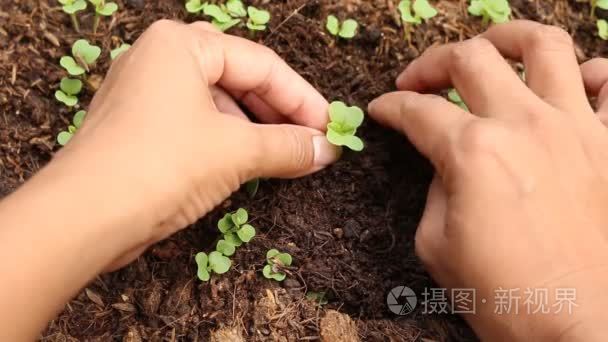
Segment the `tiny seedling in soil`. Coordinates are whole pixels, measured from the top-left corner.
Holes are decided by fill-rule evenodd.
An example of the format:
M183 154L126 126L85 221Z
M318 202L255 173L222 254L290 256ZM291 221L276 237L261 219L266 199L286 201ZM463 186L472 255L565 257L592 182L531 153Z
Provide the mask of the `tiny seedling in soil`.
M80 76L90 71L90 67L95 63L101 54L101 49L95 45L91 45L88 41L81 39L72 44L72 56L63 56L60 61L60 65L72 76Z
M186 2L185 7L187 11L188 12L194 14L198 14L209 4L206 2L201 2L201 0L190 0Z
M111 51L110 55L112 60L114 60L120 56L122 54L127 51L131 48L131 45L129 44L123 43L122 45L115 49Z
M241 20L232 18L225 7L221 7L217 5L212 4L208 4L203 7L203 13L207 16L212 17L212 24L217 28L222 31L226 31L231 28L240 23Z
M82 123L86 115L86 111L83 110L76 112L73 118L73 125L68 126L68 131L63 131L59 133L57 137L57 141L59 145L64 146L71 140L73 136L76 132L82 125Z
M58 0L62 6L63 4L62 9L66 14L70 15L74 28L76 32L80 33L80 28L78 19L76 15L77 13L86 9L87 5L86 0Z
M327 138L329 142L337 146L345 146L356 152L362 151L364 147L363 141L355 135L358 129L361 125L364 119L364 114L361 109L355 106L351 107L346 106L343 102L336 101L330 104L329 109L329 116L331 121L327 126Z
M436 16L438 13L436 9L426 0L402 0L398 6L404 26L407 41L411 43L411 26L415 26L421 24L423 20L425 21Z
M456 89L450 89L448 93L448 99L453 103L457 105L462 109L466 111L470 111L469 110L465 102L464 102L459 94Z
M242 208L233 213L227 213L223 218L218 221L218 229L223 235L223 239L218 242L216 249L226 255L232 255L234 252L234 248L240 246L244 243L248 243L256 235L256 231L254 227L248 223L248 214L246 210Z
M262 31L266 30L267 26L266 26L270 20L270 13L267 11L258 9L252 6L248 6L247 11L249 16L249 20L247 22L247 27L252 31Z
M608 21L607 21L603 19L597 21L598 34L600 38L604 40L608 40Z
M474 16L482 16L484 25L488 24L490 20L494 23L504 23L510 20L511 10L508 0L472 0L468 10L469 13Z
M106 2L106 0L88 0L94 5L95 13L93 28L93 33L97 33L97 30L100 22L101 16L112 16L118 9L118 5L114 2Z
M320 307L321 306L328 304L328 301L326 292L318 292L310 291L306 293L306 298L317 303Z
M330 34L334 36L340 37L346 39L352 39L356 34L358 27L358 23L353 19L348 19L341 23L337 17L333 15L328 15L327 20L326 27Z
M590 11L590 15L592 18L595 17L596 8L598 8L598 7L605 10L608 10L608 0L589 0L590 6L591 7Z
M64 77L60 83L60 90L57 90L55 94L55 98L67 106L72 107L78 104L78 99L77 95L81 92L83 84L81 80Z
M217 251L213 251L208 255L203 252L196 254L195 259L198 268L197 273L198 278L202 281L209 281L211 273L222 274L226 273L230 268L232 264L231 260Z
M292 262L292 258L290 254L286 253L281 253L276 249L272 249L267 252L266 260L267 258L267 265L263 269L263 275L268 279L272 279L278 281L282 281L286 278L286 274L284 271L285 267L291 266Z

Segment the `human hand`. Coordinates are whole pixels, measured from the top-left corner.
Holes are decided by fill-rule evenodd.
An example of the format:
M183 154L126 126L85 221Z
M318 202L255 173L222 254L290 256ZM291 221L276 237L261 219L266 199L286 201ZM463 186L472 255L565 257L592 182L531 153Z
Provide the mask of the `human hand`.
M437 172L429 192L426 208L416 235L416 252L433 277L445 288L476 288L477 313L464 316L483 340L535 341L548 340L604 340L607 326L600 322L608 299L604 291L608 286L608 210L608 133L586 98L585 88L570 36L564 30L526 21L515 21L493 27L479 37L461 43L449 44L428 50L400 75L396 85L402 91L384 95L370 104L369 113L379 121L404 133L421 152L430 159ZM554 309L548 314L528 312L522 298L510 312L498 314L494 305L495 289L519 289L522 297L526 289L548 289L548 307L557 303L553 292L560 288L575 289L576 297L572 314L565 308L560 314ZM607 90L608 70L605 60L582 66L589 92L600 93L600 113L608 112ZM465 112L441 97L422 93L443 89L455 86L473 113ZM519 78L502 56L524 61L528 86ZM604 64L602 73L597 73L598 62Z
M128 236L127 247L108 267L112 269L123 265L137 257L151 244L194 222L227 197L243 183L257 177L293 178L320 170L338 158L339 150L328 143L322 131L327 123L327 102L316 90L295 72L271 50L248 40L223 34L213 29L210 24L201 22L188 25L170 21L159 21L151 26L128 52L115 61L102 86L93 100L83 126L65 148L60 151L50 167L62 169L61 173L78 174L90 180L85 187L105 208L110 201L111 207L138 216L132 228L140 230ZM251 123L233 99L238 99L266 125ZM98 183L94 192L89 189L91 182ZM303 126L283 124L290 122Z

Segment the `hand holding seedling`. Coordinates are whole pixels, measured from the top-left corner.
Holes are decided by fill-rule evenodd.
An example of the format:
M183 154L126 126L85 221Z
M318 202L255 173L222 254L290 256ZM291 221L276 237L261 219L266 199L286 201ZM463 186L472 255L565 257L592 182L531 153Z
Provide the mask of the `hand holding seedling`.
M476 315L464 315L482 340L537 341L603 341L608 332L604 322L608 283L608 213L605 209L608 198L608 130L600 121L608 117L608 62L602 59L589 62L579 68L572 40L564 30L527 21L517 21L493 27L479 37L464 42L445 45L429 50L407 68L396 81L400 91L382 96L370 105L369 112L377 120L406 134L410 140L433 164L437 172L429 191L426 208L416 236L416 253L442 287L476 289L477 306ZM523 310L502 315L494 313L494 305L484 305L481 299L491 300L499 288L506 289L545 289L553 294L557 288L576 288L576 307L571 313L533 315ZM440 96L424 94L455 86L471 111L467 112ZM502 56L524 61L526 73L525 84ZM598 97L598 113L594 113L585 91ZM557 297L549 295L547 305L554 305Z

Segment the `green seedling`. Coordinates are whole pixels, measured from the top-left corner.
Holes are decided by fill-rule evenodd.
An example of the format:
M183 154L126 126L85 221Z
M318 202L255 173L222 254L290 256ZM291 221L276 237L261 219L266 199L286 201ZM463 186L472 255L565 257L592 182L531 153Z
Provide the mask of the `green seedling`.
M198 278L202 281L209 281L211 273L222 274L226 273L231 268L232 264L231 260L217 251L213 251L208 255L203 252L196 254L195 259L198 268L197 273Z
M318 292L310 291L306 293L306 298L317 303L320 307L321 306L328 304L328 301L326 292Z
M402 0L398 6L404 26L404 29L407 41L411 44L411 27L421 24L422 22L434 17L438 14L437 10L426 0Z
M591 9L590 11L590 15L592 18L595 17L596 8L598 8L598 7L605 10L608 10L608 0L589 0Z
M80 76L90 71L90 67L95 63L101 54L101 48L91 44L87 41L83 39L80 39L73 44L72 49L72 56L65 56L60 59L60 64L71 76Z
M118 5L114 2L106 2L106 0L88 0L94 5L95 13L93 28L93 33L97 33L97 31L100 21L101 16L112 16L118 9Z
M600 38L604 40L608 40L608 21L607 21L603 19L597 21L598 34Z
M221 252L226 255L232 255L230 254L225 254L224 252L230 253L231 249L227 247L228 244L234 247L238 247L245 243L251 241L256 234L256 230L252 225L248 224L248 214L246 210L242 208L233 213L227 213L223 218L218 221L218 229L223 235L224 239L218 242L218 251L220 251L220 243L221 245Z
M112 60L114 60L127 51L131 48L131 45L129 44L123 43L122 45L115 49L111 51L110 55Z
M448 99L453 103L457 105L462 109L466 111L469 111L468 107L459 94L456 89L450 89L448 93Z
M331 121L327 126L327 133L326 135L329 142L337 146L345 146L354 151L362 151L364 147L363 141L355 135L358 129L361 125L364 119L364 114L361 109L355 106L351 107L346 106L343 102L336 101L330 104L329 109L329 116Z
M201 2L201 0L188 0L185 5L187 12L194 14L198 14L209 4L206 2Z
M277 281L282 281L286 278L286 274L284 271L285 267L291 266L292 262L292 258L290 254L286 253L281 253L276 249L272 249L267 252L266 260L267 258L267 265L263 269L263 275L268 279L273 279Z
M357 32L358 27L358 23L353 19L348 19L341 23L337 17L333 15L329 15L327 18L326 28L328 32L334 36L340 37L346 39L350 39L354 38Z
M75 113L72 122L74 124L69 126L67 131L63 131L58 134L57 139L57 143L62 146L64 146L70 141L77 130L81 127L83 122L86 115L86 111L82 110Z
M482 16L484 25L488 24L490 20L494 23L504 23L510 20L511 10L508 0L471 0L471 3L468 9L469 13L474 16Z
M246 10L245 6L241 0L228 0L225 5L226 9L226 10L231 17L236 18L242 18L247 17L248 13L247 8Z
M62 10L69 15L70 15L74 28L76 32L80 33L80 28L78 19L76 15L77 13L86 9L87 5L86 0L58 0L62 6Z
M204 4L202 10L203 14L212 18L212 24L217 28L223 32L239 24L242 21L239 19L233 19L228 12L225 6L220 6L212 4Z
M269 22L271 17L268 11L258 9L252 6L247 7L247 12L249 16L249 20L247 22L247 26L250 30L255 31L262 31L266 30L268 22Z
M77 95L81 92L83 84L81 80L75 79L71 79L67 77L63 77L60 83L60 89L56 91L55 96L58 101L64 103L67 107L72 107L78 104L78 99Z

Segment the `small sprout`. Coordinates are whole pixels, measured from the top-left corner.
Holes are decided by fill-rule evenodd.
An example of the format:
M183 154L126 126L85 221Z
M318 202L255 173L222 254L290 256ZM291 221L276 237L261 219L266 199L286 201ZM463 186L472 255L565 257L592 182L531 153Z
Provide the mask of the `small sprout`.
M492 22L497 24L502 23L509 21L511 13L511 9L508 0L471 0L471 3L468 9L469 13L474 16L483 16L483 24L487 25L490 20L492 20Z
M85 10L87 6L86 0L58 0L61 5L62 3L62 10L66 13L70 15L74 28L76 32L80 32L80 28L78 20L75 13Z
M59 133L57 137L57 141L59 145L64 146L71 140L73 136L76 132L82 125L84 119L86 115L86 111L83 110L76 112L73 118L73 125L68 126L68 131L63 131Z
M607 21L603 19L597 21L598 34L600 38L604 40L608 40L608 21Z
M69 107L73 107L78 103L78 99L77 95L81 92L82 88L82 81L75 79L71 79L67 77L63 77L60 83L60 90L57 90L55 94L55 98Z
M93 32L96 33L98 28L101 16L112 16L118 9L118 5L114 2L106 2L106 0L89 0L94 6L95 11L95 15L93 27Z
M363 141L355 135L358 129L361 125L364 119L364 114L362 110L356 106L350 107L347 106L342 102L337 101L330 104L329 109L329 116L331 121L327 126L327 138L329 142L337 146L345 146L354 151L362 151L364 147Z
M114 60L119 56L130 49L132 45L124 43L122 45L115 49L111 51L110 55L112 60Z
M290 254L286 253L281 253L276 249L272 249L267 252L266 260L267 258L267 265L263 269L263 275L268 279L273 279L277 281L282 281L286 278L286 274L284 271L285 267L291 266L292 262L292 258Z
M196 14L200 13L208 4L207 2L203 3L199 0L188 0L185 5L187 12L191 13Z
M77 76L85 74L96 61L99 57L101 53L101 49L95 45L91 45L88 41L81 39L76 41L72 47L72 56L65 56L60 59L60 64L71 76Z
M205 4L203 8L203 13L208 16L212 18L212 23L215 27L223 32L226 31L236 25L237 25L242 21L239 19L233 19L227 11L227 9L213 4Z
M259 189L260 184L260 180L261 179L257 178L250 181L245 184L245 188L247 192L251 198L255 197Z
M322 292L318 292L310 291L306 293L306 298L317 303L320 307L321 306L328 304L327 296L326 292L320 291Z
M223 218L218 221L218 228L223 235L224 233L224 239L226 243L230 243L236 247L240 246L244 243L251 241L256 234L255 228L247 223L249 218L246 210L242 208L233 213L227 213Z
M225 240L219 240L216 246L216 250L226 256L231 256L235 253L236 249L236 246L230 242L229 242Z
M240 0L228 0L226 3L226 8L229 14L234 18L241 18L245 17L249 14L248 13L242 1Z
M590 15L592 18L595 17L596 8L598 7L605 10L608 10L608 0L589 0L591 8Z
M338 18L333 15L328 15L327 20L326 27L330 34L346 39L352 39L356 35L358 27L358 23L353 19L349 19L345 20L341 25Z
M253 31L262 31L266 30L267 25L271 17L268 11L258 9L252 6L248 6L247 10L249 17L247 24L248 28Z
M426 0L403 0L399 3L398 7L401 14L401 18L405 24L417 25L421 24L423 20L427 20L435 17L438 13L436 9Z
M198 278L202 281L209 281L211 272L218 274L223 274L227 272L231 268L232 264L231 260L217 251L213 251L208 255L203 252L196 254L195 259L198 267L197 274Z
M459 94L456 89L450 89L448 93L448 99L452 102L457 105L462 109L466 111L470 111L469 110L465 102L464 102Z

